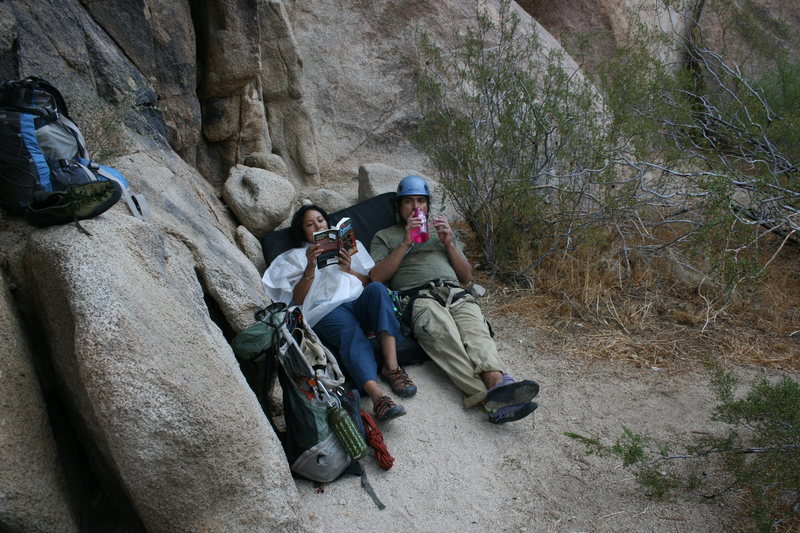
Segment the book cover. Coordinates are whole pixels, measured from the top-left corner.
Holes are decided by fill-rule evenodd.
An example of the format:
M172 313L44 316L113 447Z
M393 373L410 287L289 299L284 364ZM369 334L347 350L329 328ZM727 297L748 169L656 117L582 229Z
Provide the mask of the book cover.
M347 250L351 256L357 252L356 238L349 218L345 217L339 221L337 225L329 229L313 233L314 242L320 245L322 252L317 258L317 268L323 268L332 264L338 264L339 260L338 255L340 250Z

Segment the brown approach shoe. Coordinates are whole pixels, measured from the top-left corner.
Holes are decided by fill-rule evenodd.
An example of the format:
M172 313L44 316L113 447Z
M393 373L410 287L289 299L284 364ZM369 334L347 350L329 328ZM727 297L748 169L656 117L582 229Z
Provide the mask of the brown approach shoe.
M406 413L404 406L396 404L389 396L381 396L376 404L373 405L373 412L379 420L387 420L399 417L405 415Z
M393 393L401 397L405 398L414 396L418 389L411 379L402 368L397 368L395 371L389 371L386 375L382 372L380 375L381 380L389 384Z

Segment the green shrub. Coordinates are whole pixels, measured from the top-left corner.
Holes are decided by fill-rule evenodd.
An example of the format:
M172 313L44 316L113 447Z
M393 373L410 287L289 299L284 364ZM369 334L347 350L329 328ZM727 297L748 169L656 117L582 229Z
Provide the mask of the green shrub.
M434 162L450 200L473 229L487 265L494 271L521 269L520 258L546 252L546 248L566 247L575 234L568 226L576 220L563 217L568 213L581 214L592 201L584 187L590 183L584 176L589 170L604 167L603 156L594 148L604 144L604 121L595 91L581 76L562 69L564 58L561 52L544 50L536 34L525 36L519 31L519 19L506 0L500 4L500 16L496 25L486 11L478 10L476 27L467 29L457 37L458 45L454 50L442 51L424 36L420 45L426 66L418 82L418 96L423 115L414 141Z
M650 497L662 498L677 490L696 491L706 485L705 474L712 460L720 458L722 466L721 479L712 479L715 484L738 488L748 500L747 513L759 531L767 532L799 525L800 511L800 385L788 377L772 382L762 380L754 383L745 397L737 398L733 391L738 379L733 374L716 368L710 383L718 402L712 417L729 425L729 429L720 435L687 438L684 452L675 455L649 437L637 434L623 426L623 433L613 445L604 444L599 437L587 437L574 433L564 434L582 443L589 453L620 458L623 466L633 471ZM699 460L695 468L688 471L669 470L664 462L688 459Z
M453 50L441 50L424 35L420 42L422 60L417 92L422 114L415 142L430 158L451 201L473 230L485 264L491 272L525 274L551 256L589 247L597 234L613 235L623 264L635 247L654 254L672 248L697 257L696 266L731 290L758 278L766 267L763 241L771 235L800 244L800 186L796 164L799 99L793 97L797 72L787 60L765 80L766 90L756 86L717 52L703 47L701 26L670 44L684 51L684 65L677 69L651 52L670 40L633 20L629 40L600 66L594 85L570 68L561 51L545 50L536 33L524 34L508 0L502 0L495 19L477 5L476 26L457 35ZM689 13L699 4L672 2ZM768 98L773 98L786 117L778 117Z

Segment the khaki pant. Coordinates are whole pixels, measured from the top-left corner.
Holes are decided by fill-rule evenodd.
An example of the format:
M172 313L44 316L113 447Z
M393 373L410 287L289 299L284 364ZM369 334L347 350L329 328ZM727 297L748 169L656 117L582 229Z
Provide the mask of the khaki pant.
M483 401L488 390L478 374L489 371L502 371L502 364L498 357L496 345L490 334L488 326L478 305L471 296L460 299L446 307L436 300L425 296L431 293L438 295L445 303L463 289L444 286L423 290L415 301L412 312L412 319L414 335L421 346L434 362L441 367L458 388L468 396L464 400L465 407L471 407Z

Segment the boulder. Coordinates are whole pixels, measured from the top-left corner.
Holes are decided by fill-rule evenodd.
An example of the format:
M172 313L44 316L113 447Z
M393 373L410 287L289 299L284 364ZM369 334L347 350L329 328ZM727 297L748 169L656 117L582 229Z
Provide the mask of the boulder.
M139 221L115 208L100 217L82 222L92 237L81 234L70 224L31 234L25 257L27 279L52 357L54 370L72 420L85 442L91 443L95 460L119 485L148 531L300 531L295 508L296 490L279 444L219 328L212 322L204 298L203 282L198 277L193 253L178 235L160 232L156 226Z
M413 170L400 170L381 163L374 163L361 165L358 170L358 200L362 201L386 192L396 192L399 181L405 176L414 174L421 175L420 172ZM431 184L433 182L428 178L425 179Z
M242 87L234 94L212 98L203 102L203 136L210 142L217 143L216 147L219 156L227 168L242 162L250 154L270 154L272 148L267 120L259 86L259 80L255 79Z
M274 101L287 98L297 100L302 98L301 76L302 72L302 62L298 54L297 45L283 2L269 0L258 3L261 31L261 50L262 70L260 76L265 100Z
M0 530L37 533L78 532L78 527L70 505L63 472L60 464L55 441L30 351L7 286L7 278L0 269L0 342L3 347L3 355L0 359Z
M272 147L268 123L260 85L260 81L257 77L254 81L245 86L242 91L242 100L241 113L238 121L239 127L239 138L237 142L238 156L236 163L240 162L238 158L243 158L252 153L271 153Z
M294 201L295 189L289 181L267 170L238 165L233 167L222 191L223 198L242 224L255 236L260 237L271 231L289 215Z
M202 121L203 125L203 136L210 142L217 142L224 141L235 136L238 132L239 120L241 105L241 96L224 95L224 96L206 99L203 103Z
M257 78L261 69L260 46L260 33L257 3L246 0L233 0L222 2L215 0L199 0L191 3L195 27L199 29L197 37L199 43L198 50L200 76L198 92L202 100L209 98L229 95L238 93L240 89Z
M335 191L324 189L313 189L306 192L303 203L311 203L325 209L329 214L345 208L352 204L347 198Z
M239 248L244 254L254 265L259 273L263 273L266 269L266 262L263 254L263 250L259 240L243 226L239 226L236 230L236 243Z
M243 163L245 166L252 167L261 168L283 177L288 178L289 176L288 168L284 160L276 154L259 152L249 154L245 157Z
M221 312L224 323L220 327L240 331L251 325L254 312L263 307L268 300L261 283L259 273L254 266L234 244L235 227L225 207L217 197L212 186L182 159L171 151L147 151L143 150L112 160L112 164L128 178L134 191L142 193L150 202L154 222L164 233L172 235L184 242L192 254L192 260L209 298ZM112 209L128 213L127 207L121 203Z

